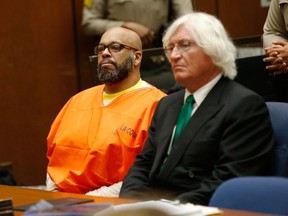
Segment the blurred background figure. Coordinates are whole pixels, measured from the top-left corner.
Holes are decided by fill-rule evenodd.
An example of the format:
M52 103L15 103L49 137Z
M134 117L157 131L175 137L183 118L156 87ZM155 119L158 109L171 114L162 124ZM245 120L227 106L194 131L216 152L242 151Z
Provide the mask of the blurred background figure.
M275 76L274 81L275 90L279 96L276 100L288 102L288 65L288 9L288 1L275 0L271 0L269 9L265 23L263 29L263 48L264 46L266 56L263 61L267 63L266 69L271 71L271 73Z
M82 25L84 32L89 35L92 35L99 38L105 31L112 27L121 26L135 31L140 37L144 48L161 47L162 45L162 32L170 21L180 16L188 13L192 11L192 7L191 0L157 0L159 1L151 0L120 0L84 0Z
M96 41L99 41L100 36L109 28L117 26L121 26L135 31L141 38L144 49L151 48L162 47L162 33L172 20L190 12L193 10L191 0L127 0L84 0L83 10L82 25L84 32L88 35L95 37ZM165 55L161 53L154 56L146 61L142 61L141 70L141 77L146 81L152 84L166 92L176 84L168 62L165 57ZM145 51L143 55L145 59Z

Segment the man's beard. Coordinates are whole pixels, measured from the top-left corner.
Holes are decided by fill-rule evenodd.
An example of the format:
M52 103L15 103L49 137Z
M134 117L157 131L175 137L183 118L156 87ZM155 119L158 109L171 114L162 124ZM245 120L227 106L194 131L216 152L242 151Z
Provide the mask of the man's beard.
M123 63L118 65L118 64L114 62L109 59L106 59L104 60L98 65L98 71L97 75L100 82L105 84L108 85L112 85L117 83L123 80L128 77L132 70L133 64L133 56L129 56ZM102 69L99 66L104 62L112 64L116 67L115 68L114 70L104 69L106 68Z

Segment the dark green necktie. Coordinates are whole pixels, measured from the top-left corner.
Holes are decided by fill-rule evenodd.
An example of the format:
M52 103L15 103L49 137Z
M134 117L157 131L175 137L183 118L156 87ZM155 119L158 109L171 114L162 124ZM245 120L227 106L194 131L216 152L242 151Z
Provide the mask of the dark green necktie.
M191 117L192 110L193 106L193 104L195 101L193 95L189 95L186 99L186 101L184 105L181 108L180 114L179 114L176 126L176 128L174 136L173 143L175 142L175 141L178 137L185 126L188 122Z

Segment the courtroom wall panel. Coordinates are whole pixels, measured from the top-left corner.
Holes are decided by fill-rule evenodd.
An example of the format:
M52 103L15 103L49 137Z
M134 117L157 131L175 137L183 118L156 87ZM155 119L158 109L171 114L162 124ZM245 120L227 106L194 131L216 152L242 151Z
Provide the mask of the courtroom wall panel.
M229 31L231 37L235 38L240 38L252 36L257 35L261 35L263 31L263 27L268 11L268 7L261 7L261 1L259 0L218 0L218 13L219 17L225 26Z
M95 46L96 46L96 41L94 37L93 36L89 36L84 33L81 26L82 12L82 6L83 4L81 0L74 0L75 14L75 26L77 30L76 32L77 42L76 47L78 51L77 64L78 64L79 80L79 89L82 90L86 89L93 86L98 83L97 82L95 76L95 68L93 68L93 64L89 62L89 56L94 55L93 51Z
M13 169L17 183L25 185L44 184L47 163L46 156L46 139L51 123L60 109L71 95L75 94L78 90L76 64L75 43L73 18L72 9L72 1L68 0L32 0L20 1L0 0L0 84L1 88L0 95L0 141L0 162L7 161L11 161L13 165Z
M217 16L217 8L218 0L192 0L192 2L194 10L198 11L202 11L207 13L212 14Z
M262 34L262 31L268 10L268 7L261 7L261 0L192 0L195 9L209 13L217 16L223 23L225 27L228 31L230 35L234 39L243 38L254 36L258 36Z

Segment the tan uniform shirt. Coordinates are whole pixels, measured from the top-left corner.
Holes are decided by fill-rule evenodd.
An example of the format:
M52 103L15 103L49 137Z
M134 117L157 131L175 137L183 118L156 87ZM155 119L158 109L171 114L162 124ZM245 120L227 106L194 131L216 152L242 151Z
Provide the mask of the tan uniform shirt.
M288 0L272 0L270 4L270 6L263 30L263 46L264 48L270 46L271 46L273 41L287 41L288 39Z
M92 35L100 35L104 33L109 28L117 26L121 26L125 21L129 21L139 23L149 28L154 32L158 32L160 25L167 24L169 20L169 16L173 16L174 19L182 15L192 12L192 5L191 0L171 0L171 13L169 13L169 0L85 0L84 2L82 22L83 29L87 34Z

